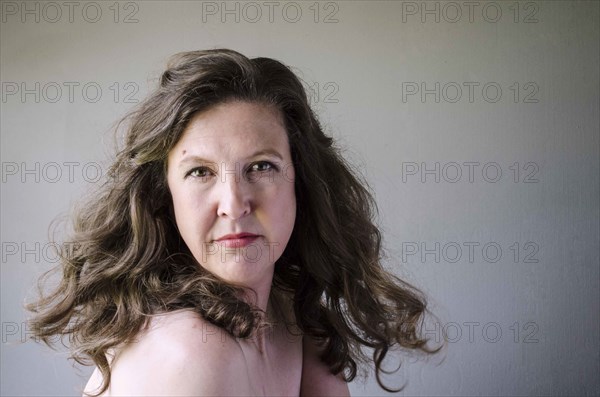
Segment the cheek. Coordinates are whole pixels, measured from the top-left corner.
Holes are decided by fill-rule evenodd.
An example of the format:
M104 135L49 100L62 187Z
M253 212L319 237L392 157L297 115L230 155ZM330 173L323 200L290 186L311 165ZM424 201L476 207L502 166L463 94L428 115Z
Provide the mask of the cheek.
M171 187L171 191L172 203L178 226L181 227L180 222L185 218L185 214L187 211L187 204L183 192L177 187Z
M272 199L271 204L273 211L271 220L277 225L278 238L287 240L291 234L294 226L296 215L296 200L294 186L293 182L286 182L277 196Z
M282 254L288 244L295 225L296 217L296 201L293 187L291 191L286 195L285 199L280 201L278 210L278 218L275 220L278 224L278 233L277 238L279 245L277 249L278 257Z
M202 200L191 192L183 190L173 189L172 195L175 218L180 234L188 246L193 246L201 241L206 231L203 225L206 225L208 221L208 215L205 207L199 204Z

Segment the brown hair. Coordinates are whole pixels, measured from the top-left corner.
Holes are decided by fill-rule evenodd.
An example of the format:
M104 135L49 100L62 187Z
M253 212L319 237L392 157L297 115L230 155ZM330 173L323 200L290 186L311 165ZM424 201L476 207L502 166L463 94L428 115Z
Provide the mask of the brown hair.
M360 346L372 348L377 380L384 389L389 390L381 381L382 362L393 345L433 353L419 335L427 302L418 290L383 269L381 235L375 224L376 206L372 196L323 131L311 108L302 83L290 69L278 61L267 58L250 59L232 50L218 49L179 53L172 57L157 89L134 111L123 120L129 123L123 150L119 151L105 182L98 193L74 214L70 250L61 253L62 280L56 291L27 306L35 315L30 325L36 336L51 345L53 336L68 336L76 362L86 364L90 358L102 372L104 380L100 394L106 390L110 382L110 370L106 355L109 350L131 340L147 322L148 315L190 307L204 318L237 337L249 337L260 322L259 310L238 299L240 287L228 284L199 266L180 237L175 224L171 198L166 181L166 158L193 115L221 103L237 100L263 103L276 106L284 117L295 172L296 220L290 241L276 264L272 290L293 302L296 323L303 333L323 342L324 350L321 358L336 375L343 371L347 382L357 375L357 363L367 359Z

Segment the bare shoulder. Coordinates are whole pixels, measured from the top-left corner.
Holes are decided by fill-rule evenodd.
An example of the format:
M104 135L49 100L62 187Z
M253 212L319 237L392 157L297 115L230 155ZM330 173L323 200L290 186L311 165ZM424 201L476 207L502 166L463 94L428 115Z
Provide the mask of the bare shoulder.
M350 396L348 387L341 374L336 376L331 373L328 367L320 359L321 350L315 341L311 338L305 335L303 338L303 364L302 371L301 396L341 396L345 397Z
M153 317L147 329L141 331L135 342L129 344L117 352L111 366L111 380L110 395L242 395L248 394L248 377L242 351L237 341L223 330L211 324L192 311L182 310Z

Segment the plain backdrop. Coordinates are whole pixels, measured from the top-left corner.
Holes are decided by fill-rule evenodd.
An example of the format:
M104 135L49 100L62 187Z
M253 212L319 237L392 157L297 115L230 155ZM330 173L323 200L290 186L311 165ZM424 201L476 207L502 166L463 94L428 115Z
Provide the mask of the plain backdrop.
M348 159L368 180L379 205L379 220L388 256L385 267L424 290L438 319L425 330L431 339L449 338L445 359L419 361L408 355L393 354L385 368L392 369L403 359L401 370L384 378L390 386L407 385L401 395L599 395L599 3L595 1L513 1L441 2L365 1L227 2L175 1L19 2L2 1L1 40L1 254L1 395L78 395L90 374L90 367L73 367L65 350L56 352L32 342L21 343L28 334L23 303L33 295L36 277L56 263L48 238L48 226L55 217L68 211L79 197L100 182L110 156L114 123L153 89L169 55L182 51L223 47L235 49L250 57L269 56L292 66L305 83L324 128L336 140ZM372 376L350 384L352 395L386 395Z

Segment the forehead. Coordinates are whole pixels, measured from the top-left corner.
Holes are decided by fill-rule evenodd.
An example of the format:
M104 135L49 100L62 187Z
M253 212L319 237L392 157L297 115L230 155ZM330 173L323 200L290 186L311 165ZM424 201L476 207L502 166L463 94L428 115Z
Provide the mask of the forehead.
M205 155L214 154L221 154L242 155L246 152L267 146L273 146L281 150L289 146L282 113L275 106L258 103L236 101L217 105L193 116L184 131L180 139L172 150L169 157L179 157L185 152L200 152Z

